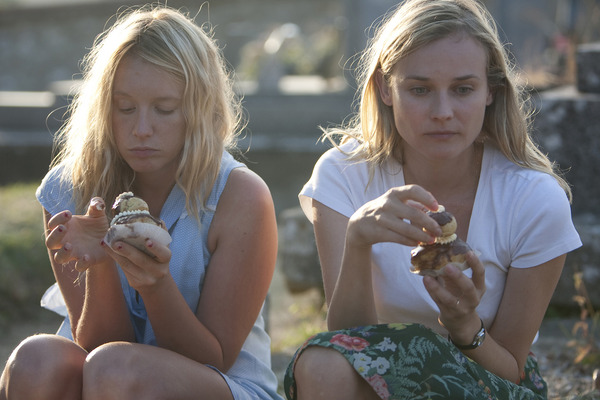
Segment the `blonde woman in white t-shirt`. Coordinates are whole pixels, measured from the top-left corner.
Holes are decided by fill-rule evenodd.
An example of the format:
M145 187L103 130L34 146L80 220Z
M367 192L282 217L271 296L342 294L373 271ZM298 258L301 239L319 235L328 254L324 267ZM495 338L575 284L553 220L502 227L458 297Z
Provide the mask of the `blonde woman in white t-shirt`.
M325 132L336 145L322 157L300 196L302 207L313 224L321 263L328 311L328 331L310 338L296 355L286 373L285 388L288 399L395 399L462 398L545 399L547 389L530 349L562 270L567 252L582 245L570 218L570 188L530 138L526 109L492 18L478 2L471 0L408 0L386 19L363 55L360 73L360 108L350 125ZM449 264L440 278L410 274L410 249L421 243L430 243L442 233L439 225L425 212L437 210L440 204L457 218L457 235L476 250L467 254L468 270L464 272Z

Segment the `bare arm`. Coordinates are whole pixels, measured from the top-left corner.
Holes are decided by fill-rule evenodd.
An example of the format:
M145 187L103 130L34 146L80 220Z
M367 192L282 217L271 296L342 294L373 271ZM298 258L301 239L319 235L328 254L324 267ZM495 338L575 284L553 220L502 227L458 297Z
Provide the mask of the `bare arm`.
M56 281L65 301L70 321L72 326L77 326L82 311L84 298L85 284L83 280L80 280L80 274L75 268L75 261L64 263L58 263L55 259L56 250L48 248L49 259L54 275ZM53 217L47 210L43 209L43 216L46 240L52 229L49 227L49 220Z
M67 210L52 217L45 211L45 222L47 229L46 242L55 276L65 300L69 314L73 336L76 342L86 349L90 350L99 345L113 340L133 340L133 334L114 261L106 255L101 243L108 225L104 211L104 202L96 197L92 202L86 215L72 215Z
M143 299L159 345L202 363L212 365L222 371L227 371L236 360L243 344L259 314L270 284L275 264L277 248L277 229L273 204L268 188L258 176L246 169L236 169L231 173L219 202L209 233L208 244L212 255L209 263L196 315L188 306L168 271L168 254L164 253L166 248L154 248L157 261L137 266L141 253L127 246L117 251L116 257L128 256L131 262L117 258L132 286L138 290Z
M534 338L539 329L553 293L559 280L567 255L562 255L541 265L530 268L513 268L509 270L503 297L495 320L490 329L490 335L500 346L504 347L514 359L517 375L522 371ZM515 371L511 370L513 379Z
M377 323L371 277L371 250L373 244L384 242L394 242L409 245L415 245L420 241L431 241L433 236L440 233L439 225L425 214L421 206L415 208L415 204L424 205L435 210L438 206L432 195L416 185L392 189L382 196L366 204L354 213L350 220L313 199L313 220L317 245L322 268L326 298L329 306L328 319L328 327L332 330ZM424 233L423 228L432 234Z
M539 329L544 315L561 273L567 255L562 255L541 265L530 268L510 268L504 290L504 294L494 321L482 345L476 349L463 351L466 355L488 370L503 378L514 382L518 381L536 333ZM485 275L483 267L477 257L470 253L469 264L473 272L471 279L455 268L446 268L443 284L439 281L430 277L423 278L425 286L440 309L440 322L447 330L455 342L462 344L469 344L480 327L480 319L475 310L485 290Z

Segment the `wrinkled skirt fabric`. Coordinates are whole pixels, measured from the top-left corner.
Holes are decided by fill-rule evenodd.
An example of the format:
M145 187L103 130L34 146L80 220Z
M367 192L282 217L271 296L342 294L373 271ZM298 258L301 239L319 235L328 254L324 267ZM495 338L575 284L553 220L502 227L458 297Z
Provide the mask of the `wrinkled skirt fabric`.
M289 400L296 400L296 385L293 374L295 363L303 350L310 346L319 346L333 349L341 353L354 368L372 387L381 399L478 399L519 400L530 399L541 400L547 398L547 386L540 374L536 358L530 353L519 383L510 382L491 373L466 356L444 337L419 324L386 324L360 327L337 331L320 333L310 338L296 353L287 369L284 380L285 394Z

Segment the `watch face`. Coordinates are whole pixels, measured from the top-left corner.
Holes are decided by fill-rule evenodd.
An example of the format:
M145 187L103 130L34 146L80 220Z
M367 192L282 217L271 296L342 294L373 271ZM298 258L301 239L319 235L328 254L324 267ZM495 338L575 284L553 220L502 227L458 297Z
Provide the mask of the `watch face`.
M453 342L451 338L450 339L455 346L462 350L471 350L476 348L480 346L483 342L485 338L486 334L485 326L484 325L482 320L481 324L481 328L475 335L471 344L467 345L459 345Z
M480 332L478 332L473 343L473 345L478 346L480 346L483 342L485 338L485 330L482 329Z

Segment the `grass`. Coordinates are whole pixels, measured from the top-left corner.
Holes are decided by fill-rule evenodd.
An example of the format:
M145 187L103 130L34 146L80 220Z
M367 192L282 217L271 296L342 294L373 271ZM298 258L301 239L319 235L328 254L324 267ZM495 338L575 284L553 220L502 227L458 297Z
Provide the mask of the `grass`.
M53 276L44 242L42 214L41 207L35 198L35 191L38 183L24 183L0 186L0 332L6 328L9 322L19 318L26 317L38 309L41 296L49 285L54 282Z

